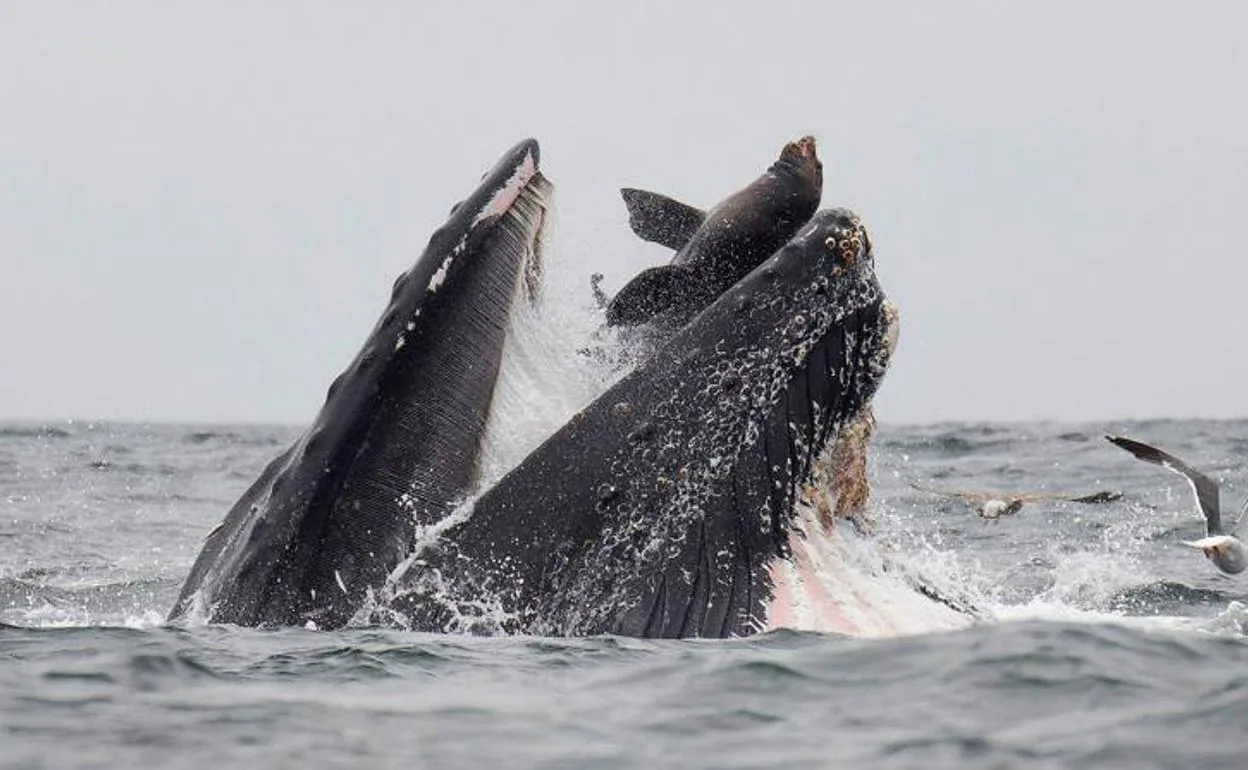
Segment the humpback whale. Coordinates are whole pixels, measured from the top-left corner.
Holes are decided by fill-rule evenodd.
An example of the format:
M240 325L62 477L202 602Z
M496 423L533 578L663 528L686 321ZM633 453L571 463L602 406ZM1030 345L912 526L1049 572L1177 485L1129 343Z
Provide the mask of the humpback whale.
M213 621L250 625L308 625L326 628L343 626L411 549L416 526L443 518L470 487L499 365L509 316L514 303L537 290L542 229L552 188L540 172L538 142L528 139L513 147L485 176L476 190L455 208L411 269L396 280L389 304L352 363L331 385L323 408L301 438L270 463L206 540L169 617L173 621L198 611Z
M735 636L766 629L778 598L789 593L783 563L794 559L794 543L803 537L793 514L804 484L812 480L817 464L845 427L860 418L885 373L896 337L896 314L876 278L869 239L859 217L844 208L818 212L795 237L673 335L655 353L570 420L488 491L438 524L420 529L416 551L392 575L383 603L403 625L416 629L568 635L607 633L652 637Z
M812 217L821 201L822 165L816 154L815 140L808 136L785 145L778 159L762 175L706 212L659 194L632 188L621 189L628 210L630 227L640 238L677 250L670 264L646 269L629 281L606 306L607 323L612 326L634 326L653 322L673 330L684 324L781 247Z

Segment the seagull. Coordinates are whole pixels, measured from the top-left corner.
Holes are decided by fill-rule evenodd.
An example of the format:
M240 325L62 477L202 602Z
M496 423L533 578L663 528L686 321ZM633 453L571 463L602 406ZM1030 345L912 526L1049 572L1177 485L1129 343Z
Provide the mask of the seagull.
M1206 521L1206 537L1193 541L1181 541L1184 545L1200 550L1224 573L1238 574L1248 567L1248 555L1242 542L1234 536L1223 532L1221 521L1218 483L1188 465L1184 461L1152 446L1124 437L1107 435L1106 439L1143 461L1162 466L1184 477L1192 488L1199 508ZM1248 507L1246 502L1233 529L1237 529Z
M977 515L987 520L997 520L1002 517L1016 513L1028 502L1047 501L1062 501L1092 504L1112 502L1123 497L1123 492L1106 490L1083 495L1074 495L1059 493L1002 493L955 491L927 487L911 482L910 486L917 490L960 500L974 506Z

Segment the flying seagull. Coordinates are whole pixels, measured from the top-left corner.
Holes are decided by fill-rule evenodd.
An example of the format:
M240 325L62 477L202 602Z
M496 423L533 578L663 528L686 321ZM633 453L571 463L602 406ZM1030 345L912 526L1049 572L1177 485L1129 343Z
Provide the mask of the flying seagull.
M1240 574L1248 565L1248 555L1243 544L1233 535L1224 533L1221 521L1218 484L1180 459L1152 446L1124 437L1106 435L1108 440L1143 461L1162 466L1184 477L1192 488L1199 508L1206 522L1206 537L1193 541L1181 541L1184 545L1201 550L1219 569L1228 574ZM1248 507L1247 502L1236 522L1236 529Z
M1043 501L1062 501L1092 504L1112 502L1121 498L1124 494L1119 491L1100 491L1083 495L1075 495L1059 493L1021 493L977 492L946 490L927 487L911 482L910 486L920 491L960 500L974 507L979 516L988 520L996 520L1003 516L1011 515L1018 512L1025 503Z

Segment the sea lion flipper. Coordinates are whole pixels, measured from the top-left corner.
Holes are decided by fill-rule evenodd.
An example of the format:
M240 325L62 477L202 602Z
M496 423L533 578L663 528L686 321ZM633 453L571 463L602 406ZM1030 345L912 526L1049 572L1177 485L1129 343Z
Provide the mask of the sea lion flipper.
M663 195L648 191L630 188L622 188L621 193L629 213L629 224L634 233L640 238L678 251L687 243L706 217L706 212Z
M620 325L631 326L648 322L654 315L668 308L689 289L692 277L687 269L674 265L667 265L647 269L638 274L615 295L606 308L606 318L609 325L615 326Z

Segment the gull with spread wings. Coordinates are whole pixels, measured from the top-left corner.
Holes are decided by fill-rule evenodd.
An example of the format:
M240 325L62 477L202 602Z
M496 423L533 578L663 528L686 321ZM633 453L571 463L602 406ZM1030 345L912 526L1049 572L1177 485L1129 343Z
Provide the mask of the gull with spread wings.
M1192 488L1198 507L1206 522L1206 537L1193 541L1181 541L1184 545L1200 550L1224 573L1235 574L1242 572L1248 565L1248 555L1242 542L1232 534L1227 534L1222 528L1218 483L1178 458L1153 446L1124 437L1107 435L1106 439L1143 461L1164 467L1184 477ZM1232 529L1237 531L1248 507L1247 501Z
M1106 490L1082 495L1038 492L1021 493L957 491L926 487L910 481L911 488L924 492L960 500L972 506L979 516L987 520L997 520L1001 517L1017 513L1026 503L1044 501L1061 501L1094 504L1111 502L1122 498L1123 492Z

